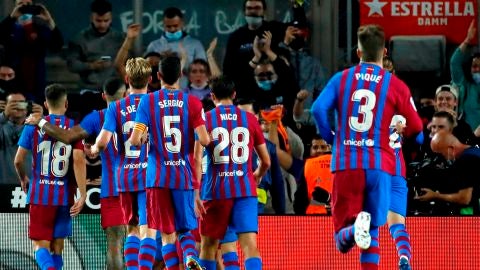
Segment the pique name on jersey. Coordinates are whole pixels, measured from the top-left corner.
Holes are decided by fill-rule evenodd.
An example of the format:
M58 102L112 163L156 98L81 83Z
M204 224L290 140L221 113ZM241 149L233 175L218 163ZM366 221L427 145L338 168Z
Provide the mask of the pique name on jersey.
M382 76L380 75L371 74L367 73L355 73L355 76L356 80L371 81L375 81L373 82L379 83L379 82L382 78Z
M228 114L220 114L221 121L222 120L231 120L236 121L238 116L236 115L238 114L232 114L226 113Z
M183 107L184 103L182 100L161 100L163 101L159 101L158 104L161 107L159 108L174 107Z
M126 107L126 111L122 110L120 111L123 116L125 116L131 113L136 112L136 105L134 104L132 105L130 105Z

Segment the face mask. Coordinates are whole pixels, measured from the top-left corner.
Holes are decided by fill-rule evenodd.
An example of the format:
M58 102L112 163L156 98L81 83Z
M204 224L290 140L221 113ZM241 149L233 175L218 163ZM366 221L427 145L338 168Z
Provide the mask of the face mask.
M474 73L472 73L472 77L474 81L476 84L480 84L480 73L478 72Z
M205 87L209 84L207 82L203 82L205 83L198 85L191 83L191 85L190 85L192 89L198 90L202 90L206 88Z
M255 28L257 28L261 26L262 25L263 17L249 16L245 16L245 21L246 19L247 24Z
M275 82L272 80L267 80L263 81L257 81L257 85L260 86L258 87L265 91L270 91L272 87Z
M171 33L173 32L165 32L165 36L168 41L177 41L181 39L183 35L182 29L178 31Z

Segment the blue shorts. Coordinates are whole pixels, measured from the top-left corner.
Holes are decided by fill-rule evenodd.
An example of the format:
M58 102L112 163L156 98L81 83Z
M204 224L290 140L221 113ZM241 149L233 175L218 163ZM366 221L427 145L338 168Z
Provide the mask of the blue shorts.
M51 241L60 238L65 238L72 235L72 219L70 215L70 206L58 206L40 205L30 204L29 221L29 238L33 240L44 240Z
M173 202L175 209L175 226L177 232L183 232L190 231L198 227L198 222L195 213L194 209L195 201L195 197L194 190L171 190Z
M383 171L371 169L354 169L335 172L334 176L332 196L332 214L335 232L341 231L341 229L354 223L356 215L361 211L366 211L371 214L371 224L375 226L381 226L386 223L390 203L391 175Z
M220 239L220 244L228 243L237 241L238 239L236 232L233 230L231 226L228 226L227 230L223 239L221 241Z
M390 207L389 210L398 214L404 217L406 216L408 191L406 179L401 176L392 176L391 187Z

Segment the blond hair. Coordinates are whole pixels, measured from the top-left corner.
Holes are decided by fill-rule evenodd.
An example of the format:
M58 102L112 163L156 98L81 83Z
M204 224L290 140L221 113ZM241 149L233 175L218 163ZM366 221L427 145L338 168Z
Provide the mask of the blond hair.
M146 59L140 57L136 57L138 58L133 58L129 59L126 63L126 72L128 79L130 85L135 89L141 89L147 86L152 70L150 65Z

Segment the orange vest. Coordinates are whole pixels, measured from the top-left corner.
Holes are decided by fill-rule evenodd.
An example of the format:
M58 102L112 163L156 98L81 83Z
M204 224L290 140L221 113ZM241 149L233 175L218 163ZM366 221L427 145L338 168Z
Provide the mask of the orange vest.
M308 198L310 202L312 201L312 193L315 187L320 187L327 191L331 194L333 185L333 176L331 172L330 166L332 155L330 154L326 154L314 158L310 158L306 160L304 170L304 175L306 180L307 186ZM306 214L327 214L327 211L324 205L312 204L312 202L307 209Z

